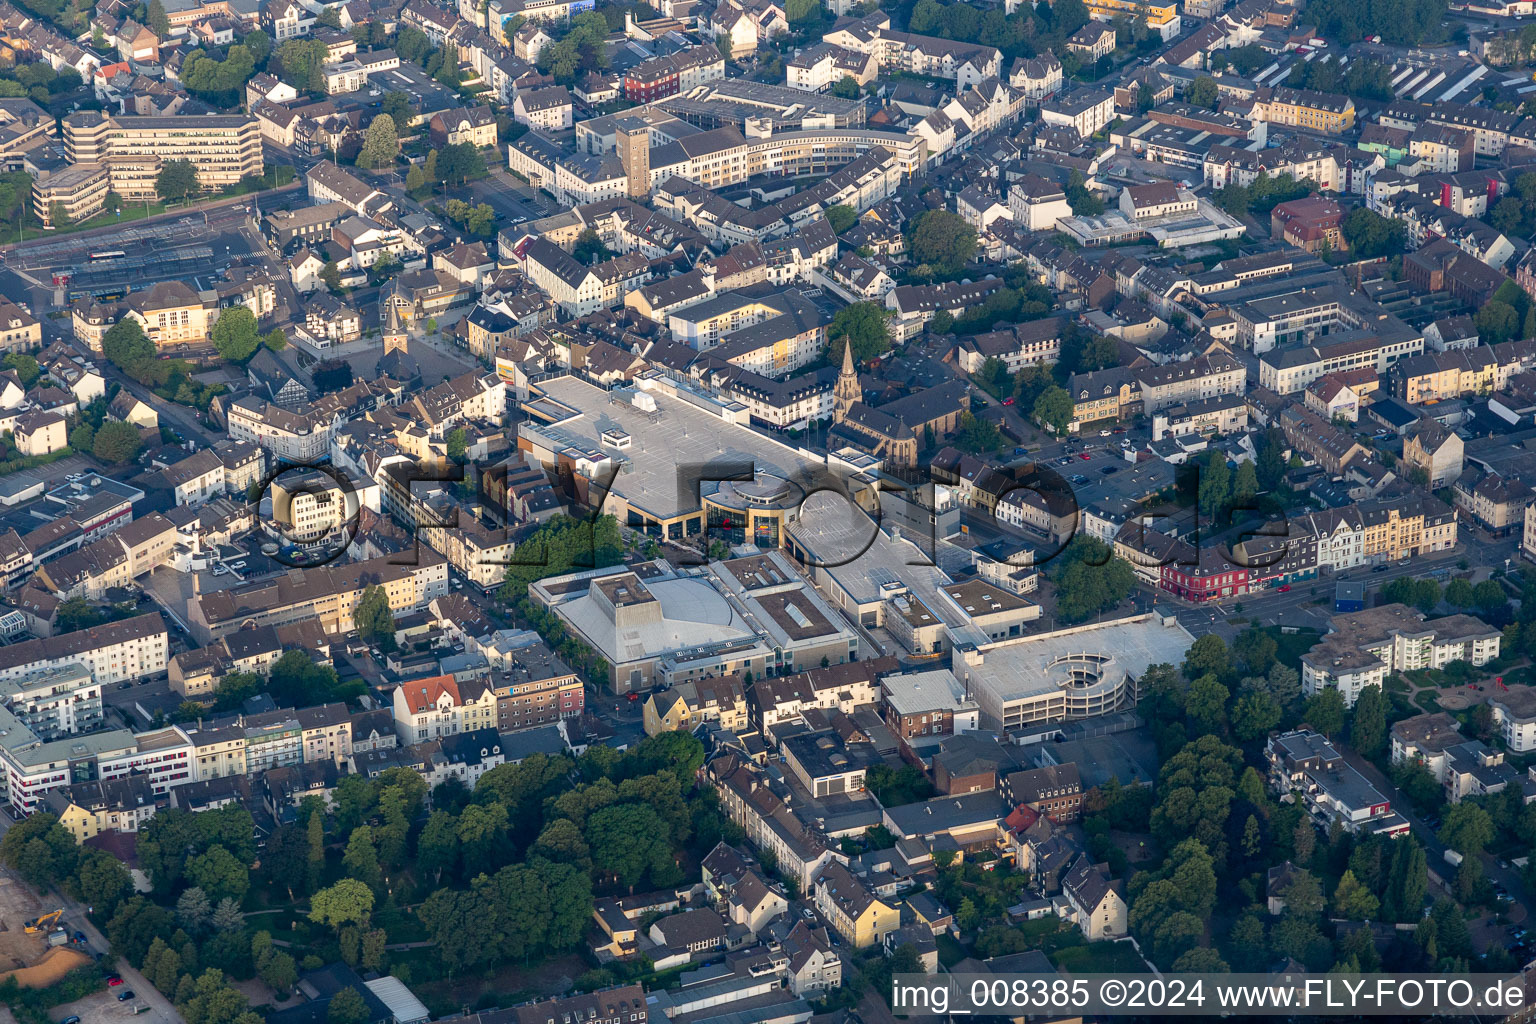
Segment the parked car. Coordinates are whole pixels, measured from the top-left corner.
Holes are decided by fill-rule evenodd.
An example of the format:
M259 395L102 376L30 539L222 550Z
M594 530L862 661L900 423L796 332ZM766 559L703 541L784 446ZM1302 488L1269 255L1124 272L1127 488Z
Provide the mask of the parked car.
M1287 584L1279 586L1278 591L1283 593L1291 591L1291 585Z
M135 993L130 989L123 989L122 991L118 992L116 997L119 1002L124 1002L129 1000L135 998Z
M1012 406L1015 402L1015 397L1010 395L1002 401L1002 406Z
M1386 572L1389 567L1386 564L1382 564L1373 567L1371 571L1374 573Z
M112 975L108 977L107 982L108 987L113 987L123 985L123 979L117 975Z

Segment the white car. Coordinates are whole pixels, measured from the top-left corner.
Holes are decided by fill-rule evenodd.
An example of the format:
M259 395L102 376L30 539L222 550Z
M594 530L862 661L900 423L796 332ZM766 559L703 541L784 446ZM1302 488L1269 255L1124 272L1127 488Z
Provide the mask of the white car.
M231 564L230 568L234 570L240 570L246 568L247 563L243 560Z
M1106 438L1111 436L1111 431L1107 429L1101 429L1098 436Z

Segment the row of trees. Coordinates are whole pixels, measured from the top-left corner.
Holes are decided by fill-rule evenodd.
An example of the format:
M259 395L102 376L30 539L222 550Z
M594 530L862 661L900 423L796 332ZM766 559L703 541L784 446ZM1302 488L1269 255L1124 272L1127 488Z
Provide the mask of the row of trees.
M1253 182L1246 186L1230 183L1215 192L1212 199L1220 208L1231 215L1240 217L1250 213L1266 213L1279 203L1301 198L1317 190L1319 185L1309 179L1297 180L1287 172L1271 178L1266 171L1261 171Z
M1395 98L1392 86L1392 67L1371 59L1352 60L1346 66L1340 60L1322 59L1309 62L1298 62L1286 80L1288 86L1332 93L1343 93L1355 99L1389 102Z
M144 333L138 321L126 315L103 335L103 353L108 360L131 378L152 390L158 397L205 410L213 398L227 390L222 384L205 386L192 379L194 368L186 359L160 359L154 344Z
M972 43L985 43L999 48L1007 59L1015 57L1033 57L1046 50L1061 54L1065 65L1066 39L1089 21L1089 13L1081 0L1058 0L1054 3L1042 3L1031 8L1021 8L1012 15L1005 15L1001 8L988 11L960 2L941 3L937 0L918 0L909 19L909 31Z

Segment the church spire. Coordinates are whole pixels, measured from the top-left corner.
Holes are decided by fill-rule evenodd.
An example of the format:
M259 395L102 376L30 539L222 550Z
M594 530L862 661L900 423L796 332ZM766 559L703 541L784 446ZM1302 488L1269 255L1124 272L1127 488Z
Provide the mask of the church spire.
M399 308L395 294L391 293L385 300L388 320L387 326L383 333L384 352L385 356L394 351L408 352L408 336L406 330L401 326Z
M834 391L834 408L833 417L835 422L843 422L853 405L862 401L862 391L849 339L845 343L843 363Z

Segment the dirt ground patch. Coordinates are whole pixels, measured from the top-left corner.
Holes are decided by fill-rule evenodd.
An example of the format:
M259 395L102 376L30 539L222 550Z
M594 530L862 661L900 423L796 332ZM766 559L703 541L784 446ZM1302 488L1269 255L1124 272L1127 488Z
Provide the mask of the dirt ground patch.
M26 967L38 962L46 950L46 936L41 933L29 935L24 932L24 922L38 917L42 911L56 909L52 907L44 908L30 888L18 881L7 872L0 872L0 971Z
M72 970L92 963L91 958L77 950L58 946L46 952L38 962L30 966L6 972L0 974L0 982L13 977L22 988L44 988L57 982Z

